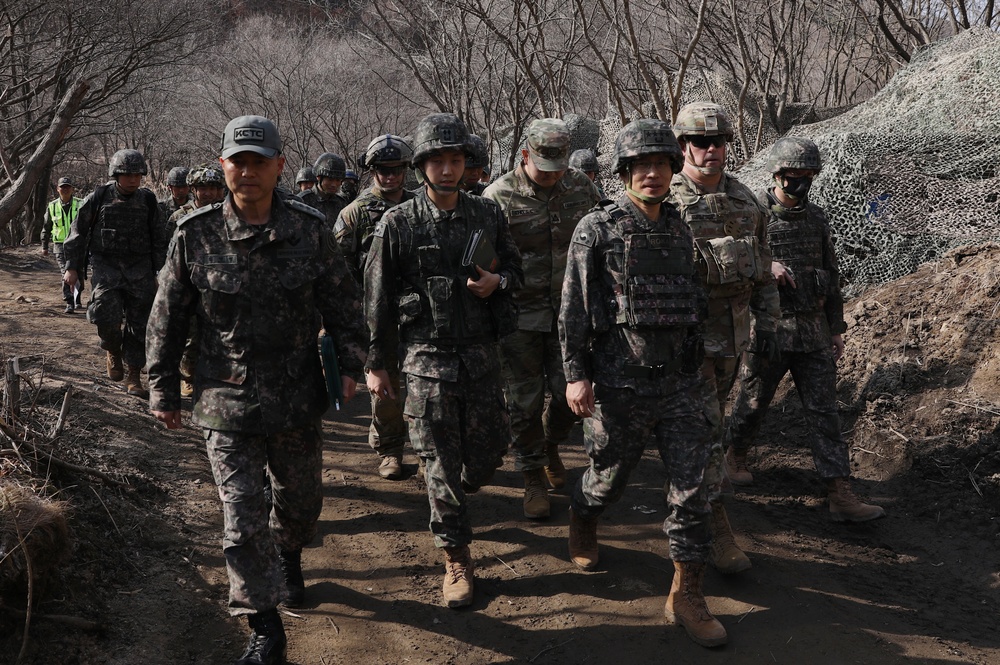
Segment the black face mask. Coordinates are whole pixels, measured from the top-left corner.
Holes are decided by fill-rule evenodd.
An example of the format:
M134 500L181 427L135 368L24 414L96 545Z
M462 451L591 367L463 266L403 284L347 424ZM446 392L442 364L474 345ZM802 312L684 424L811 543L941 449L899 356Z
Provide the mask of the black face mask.
M778 179L778 184L784 194L790 198L799 201L803 200L807 196L813 180L811 176L802 176L798 177L782 176Z

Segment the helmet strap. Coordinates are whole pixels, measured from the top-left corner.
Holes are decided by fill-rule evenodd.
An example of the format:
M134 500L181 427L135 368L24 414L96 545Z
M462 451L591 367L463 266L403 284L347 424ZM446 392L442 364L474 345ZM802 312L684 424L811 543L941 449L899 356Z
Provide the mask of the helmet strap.
M669 190L664 194L660 196L651 196L643 194L634 190L628 185L625 186L626 192L647 204L654 205L661 203L669 197Z
M460 191L461 187L460 185L454 186L444 186L433 183L427 178L421 164L420 166L414 166L415 172L416 170L418 182L426 185L436 192L443 194L450 194Z

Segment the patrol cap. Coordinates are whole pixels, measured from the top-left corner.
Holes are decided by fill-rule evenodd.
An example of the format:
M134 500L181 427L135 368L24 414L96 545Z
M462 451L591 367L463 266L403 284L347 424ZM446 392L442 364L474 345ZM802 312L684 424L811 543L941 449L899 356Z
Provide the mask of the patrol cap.
M261 116L250 115L237 117L228 123L223 134L221 158L226 159L237 153L247 151L256 153L272 159L281 153L281 140L277 129L273 122Z
M62 177L58 180L57 187L68 186L73 187L74 185L69 177Z
M527 145L533 163L540 171L551 172L567 170L569 164L569 153L570 133L567 125L562 120L554 118L544 118L533 121L527 130Z

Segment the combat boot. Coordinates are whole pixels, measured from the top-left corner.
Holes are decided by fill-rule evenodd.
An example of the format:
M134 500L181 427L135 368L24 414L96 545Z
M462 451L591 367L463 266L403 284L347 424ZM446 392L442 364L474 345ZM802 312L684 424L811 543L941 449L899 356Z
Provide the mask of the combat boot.
M729 479L732 484L738 486L748 486L752 485L754 480L751 472L749 471L747 463L747 450L738 451L733 446L729 446L725 458L726 468Z
M675 572L665 607L665 616L668 622L683 626L691 639L701 646L712 647L726 644L728 639L725 627L709 612L702 589L705 564L701 562L682 562L674 561Z
M524 482L523 511L526 518L533 519L543 519L550 517L550 503L547 489L545 484L543 468L523 472Z
M378 474L383 478L393 480L397 480L402 479L404 474L402 464L401 455L388 455L382 458L378 470Z
M444 548L446 560L445 564L446 568L443 585L443 596L447 607L452 608L467 606L472 603L474 590L474 564L471 557L469 546L465 546Z
M248 623L253 631L246 649L240 659L236 661L234 665L285 665L287 641L280 617L276 609L266 611L248 615Z
M571 561L581 569L589 571L595 569L598 563L597 519L587 519L577 516L570 507L569 540L568 547Z
M723 503L717 500L711 503L711 517L710 524L712 539L709 562L722 574L734 574L750 569L752 564L747 556L736 543L734 535Z
M550 486L554 489L561 489L565 486L567 477L567 471L559 455L558 444L549 442L546 449L548 460L548 464L544 469L546 478Z
M304 580L301 565L301 549L293 551L279 551L279 559L285 584L286 596L283 604L290 608L297 608L302 606L304 601Z
M831 519L837 522L862 522L884 517L886 512L879 506L862 503L851 489L849 477L833 478L828 481L828 500Z
M108 351L107 354L107 374L108 378L114 381L121 381L124 377L124 369L121 356Z
M141 368L133 365L127 365L128 372L125 379L127 394L147 399L149 398L149 392L143 388L141 380Z

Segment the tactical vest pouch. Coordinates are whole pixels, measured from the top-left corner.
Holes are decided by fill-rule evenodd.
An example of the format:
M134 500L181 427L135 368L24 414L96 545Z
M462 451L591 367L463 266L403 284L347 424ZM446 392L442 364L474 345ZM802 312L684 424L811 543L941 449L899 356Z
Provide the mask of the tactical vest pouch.
M400 297L398 309L398 321L401 326L411 323L418 318L422 310L419 293L409 293Z
M782 310L797 313L805 313L816 312L821 310L825 291L819 291L819 281L824 281L828 286L829 280L829 274L825 271L818 271L814 269L809 269L794 273L796 285L795 289L789 285L779 286L780 305ZM820 272L824 273L823 278L816 274Z
M452 325L453 321L452 312L453 279L445 276L431 276L426 279L426 287L429 298L433 323L436 333L440 337L452 337Z
M625 253L626 284L623 293L625 297L619 297L617 320L633 327L647 326L656 327L683 326L697 324L697 307L696 288L691 279L693 268L688 248L680 244L677 237L667 234L630 234L626 240Z
M739 238L727 236L718 238L701 238L696 240L696 245L707 266L706 284L710 286L736 283L742 281L759 280L763 275L757 239L753 237Z

